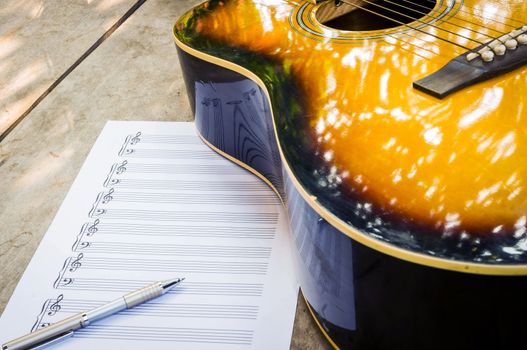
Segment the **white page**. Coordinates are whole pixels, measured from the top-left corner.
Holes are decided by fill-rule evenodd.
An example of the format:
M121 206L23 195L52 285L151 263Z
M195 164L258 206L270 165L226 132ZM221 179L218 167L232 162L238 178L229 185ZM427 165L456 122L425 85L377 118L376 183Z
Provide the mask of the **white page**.
M291 256L289 231L284 211L275 194L260 179L220 156L203 144L196 134L192 123L161 122L109 122L99 137L10 300L0 320L0 344L76 313L88 310L155 281L179 277L187 278L166 295L88 326L53 349L175 349L289 349L298 289Z

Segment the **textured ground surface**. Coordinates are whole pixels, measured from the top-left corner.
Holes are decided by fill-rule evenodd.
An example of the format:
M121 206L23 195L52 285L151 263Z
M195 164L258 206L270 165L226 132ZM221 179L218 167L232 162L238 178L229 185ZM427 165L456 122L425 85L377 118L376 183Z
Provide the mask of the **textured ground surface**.
M96 138L107 120L192 120L179 65L171 34L171 27L177 16L201 0L148 0L30 112L27 116L0 144L0 313L4 309L7 302ZM43 92L65 71L109 28L134 4L133 0L78 1L74 0L66 2L31 0L23 2L14 0L0 1L0 133L28 109ZM330 349L309 315L304 302L299 298L291 349Z

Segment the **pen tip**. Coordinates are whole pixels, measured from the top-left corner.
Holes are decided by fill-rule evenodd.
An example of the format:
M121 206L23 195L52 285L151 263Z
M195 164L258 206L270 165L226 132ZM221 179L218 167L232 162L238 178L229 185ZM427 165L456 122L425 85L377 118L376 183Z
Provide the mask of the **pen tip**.
M163 289L168 290L184 280L185 280L184 276L183 278L176 278L169 280L164 281L162 284Z

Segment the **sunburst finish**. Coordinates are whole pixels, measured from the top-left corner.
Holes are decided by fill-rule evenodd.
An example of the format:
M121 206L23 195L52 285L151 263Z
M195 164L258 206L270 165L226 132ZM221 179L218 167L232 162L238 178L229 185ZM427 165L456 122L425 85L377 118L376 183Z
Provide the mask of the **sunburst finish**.
M527 211L527 160L526 125L527 67L467 88L441 101L412 88L412 82L436 71L464 50L449 41L469 48L475 47L527 22L527 3L513 0L505 6L496 1L439 2L429 14L416 21L390 29L364 32L348 32L331 29L318 22L316 14L318 5L303 1L214 1L197 8L176 26L176 37L187 45L206 51L194 39L201 38L257 53L279 66L278 74L289 73L303 99L298 103L302 109L301 119L293 121L275 120L286 156L303 157L306 151L283 144L286 139L309 138L312 162L319 163L310 169L295 169L299 178L312 176L307 192L320 194L325 189L345 201L347 196L376 212L379 229L388 222L398 229L411 227L418 235L453 236L476 241L506 237L506 247L516 255L524 255L524 247L512 237L524 237ZM353 210L320 198L323 207L344 221L353 223ZM288 122L301 128L295 136L287 135ZM263 82L273 84L271 78L262 76Z
M412 83L437 71L455 57L527 23L527 3L522 1L439 1L419 19L384 30L346 31L331 28L318 21L317 14L325 4L302 0L211 0L195 8L180 19L174 27L176 43L184 54L234 72L258 84L268 100L270 124L277 143L270 142L269 149L278 148L282 166L276 158L272 162L279 170L266 179L280 193L288 192L290 202L297 201L287 185L293 186L313 211L333 225L332 229L379 252L428 267L415 267L382 258L384 279L399 268L409 279L419 275L422 281L447 281L462 285L465 280L453 273L444 275L429 267L491 275L527 275L527 76L527 66L463 89L440 100L413 88ZM301 287L317 313L328 305L335 306L335 318L330 311L318 317L350 330L356 322L347 313L357 311L370 300L359 297L364 280L349 294L327 296L327 290L316 290L312 280ZM343 277L339 283L357 283L356 271L369 270L369 257L361 261L356 257L373 255L351 245L343 256L326 258L316 254L329 282ZM193 78L187 80L189 91L207 86L208 82ZM335 271L351 264L354 271L345 277L333 275ZM499 284L486 276L486 292L491 293ZM524 280L510 279L511 289L526 288ZM211 145L228 154L218 142L203 135ZM357 298L357 310L345 300L351 295ZM228 155L235 161L248 163L234 152ZM190 92L192 103L198 105L198 93ZM250 135L263 147L257 130ZM412 281L418 299L421 295L417 281ZM322 225L319 232L330 237L329 229ZM335 238L333 245L348 245L346 241ZM198 75L199 63L187 75ZM413 6L414 0L405 0L398 3ZM212 85L217 83L214 72L209 75ZM285 180L278 179L283 167ZM484 283L473 275L474 283ZM308 230L304 221L298 226ZM372 1L362 0L361 6Z

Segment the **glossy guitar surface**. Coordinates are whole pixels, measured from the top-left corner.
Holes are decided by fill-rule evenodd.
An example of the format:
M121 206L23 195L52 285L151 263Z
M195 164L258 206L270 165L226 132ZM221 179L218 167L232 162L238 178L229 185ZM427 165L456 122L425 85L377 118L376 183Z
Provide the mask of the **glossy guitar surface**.
M287 201L300 255L306 271L318 266L321 272L305 272L301 287L319 319L346 330L354 329L362 316L344 316L323 307L358 311L361 291L356 276L380 262L386 268L399 266L403 276L421 276L423 281L447 279L454 285L472 279L487 293L498 290L494 277L472 275L527 275L527 67L523 62L523 33L527 31L527 3L520 1L395 1L344 1L352 9L362 9L374 16L392 17L393 27L364 30L338 30L321 23L319 14L334 1L320 3L298 0L211 0L191 10L175 23L174 32L199 130L206 142L227 156L255 171ZM461 84L441 99L414 87L414 83L432 76L457 57L461 63L460 76L488 76L471 83ZM509 70L492 76L493 69L504 67L509 54L519 58ZM527 290L526 279L509 277L516 291ZM321 291L316 282L331 284L340 279L337 289ZM312 243L311 255L331 255L328 259L301 256L308 245ZM449 76L442 75L432 88L451 83Z

